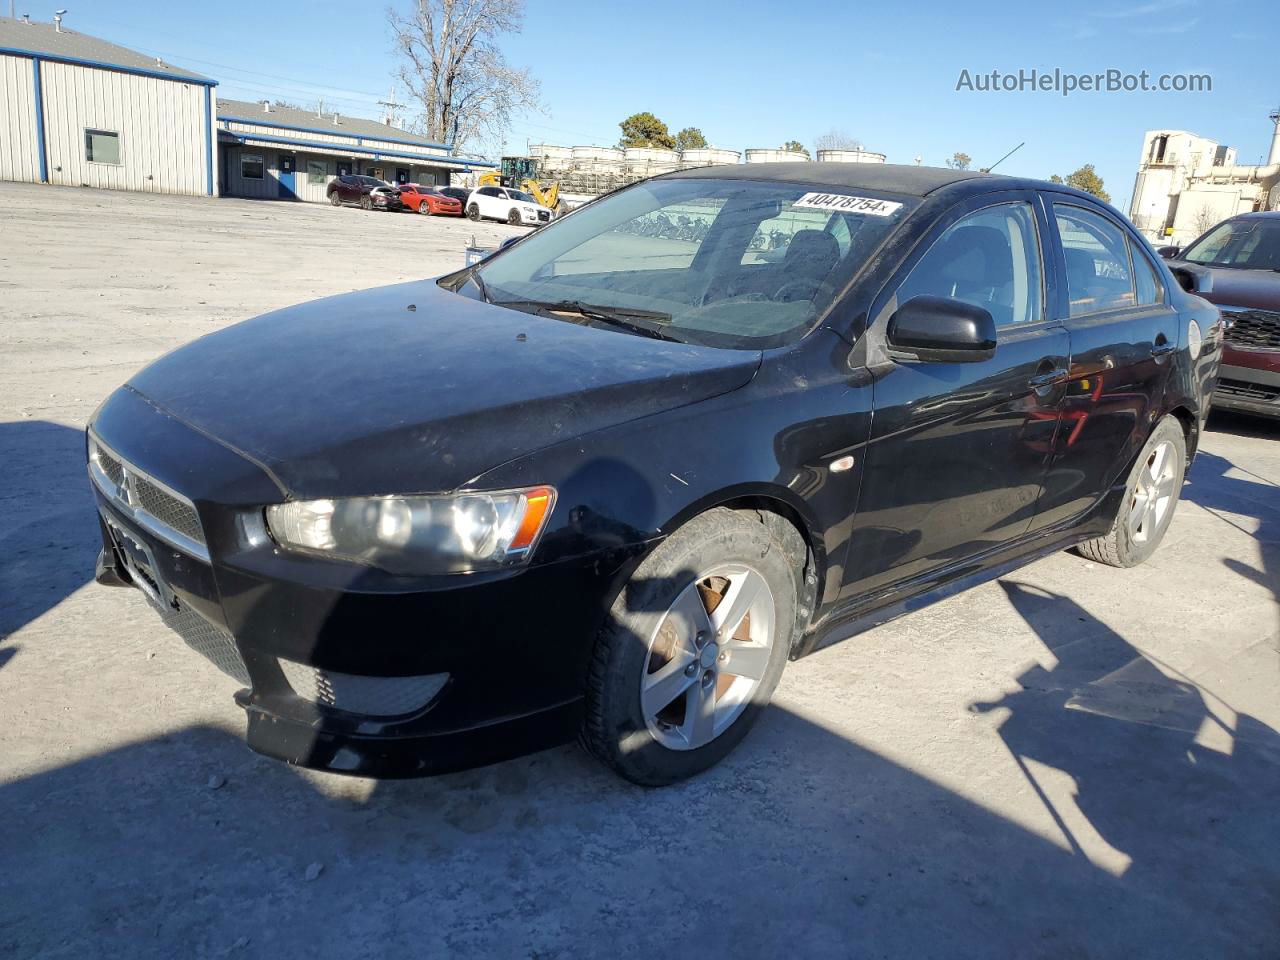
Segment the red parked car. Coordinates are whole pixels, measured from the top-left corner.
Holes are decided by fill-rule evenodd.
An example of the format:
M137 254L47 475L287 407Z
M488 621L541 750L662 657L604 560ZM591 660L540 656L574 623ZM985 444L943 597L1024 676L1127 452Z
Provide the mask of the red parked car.
M461 202L456 199L446 196L433 187L419 184L407 183L400 185L400 198L405 207L422 215L463 216L463 209Z
M1186 248L1163 247L1158 251L1175 266L1185 262L1212 272L1212 287L1199 295L1221 307L1226 339L1212 406L1280 418L1280 212L1257 212L1229 218L1208 231Z

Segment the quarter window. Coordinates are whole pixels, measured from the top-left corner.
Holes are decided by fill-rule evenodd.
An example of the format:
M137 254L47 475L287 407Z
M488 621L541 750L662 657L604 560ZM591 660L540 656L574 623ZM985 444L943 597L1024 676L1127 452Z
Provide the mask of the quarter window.
M1134 306L1136 299L1125 237L1120 229L1102 217L1078 207L1055 204L1054 209L1064 253L1071 317Z
M995 205L970 214L949 227L913 268L898 291L898 304L921 295L953 298L988 310L999 327L1031 323L1041 320L1043 302L1041 260L1035 217L1030 204L1021 202Z
M120 165L120 153L119 136L117 132L92 129L85 129L85 150L86 160L90 162Z
M1134 269L1136 296L1138 305L1153 305L1163 301L1163 285L1148 255L1130 239L1130 251Z
M245 154L241 156L241 177L244 179L260 180L264 178L264 161L262 156Z

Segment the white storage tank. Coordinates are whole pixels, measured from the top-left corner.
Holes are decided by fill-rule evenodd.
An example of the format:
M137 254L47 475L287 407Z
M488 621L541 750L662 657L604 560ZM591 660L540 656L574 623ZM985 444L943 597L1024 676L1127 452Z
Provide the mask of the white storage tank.
M886 163L886 155L869 151L848 149L826 149L817 151L816 158L817 162L870 163Z
M681 153L681 165L686 168L724 164L738 164L741 160L741 155L738 151L708 147L688 149Z
M573 158L573 149L569 147L544 144L535 144L530 146L530 155L541 159L555 166L566 166Z
M591 146L573 146L572 151L572 159L577 162L588 161L599 161L621 163L624 159L625 155L623 150L619 148Z
M779 149L746 149L745 154L745 163L797 162L807 162L810 158L800 151L790 151Z

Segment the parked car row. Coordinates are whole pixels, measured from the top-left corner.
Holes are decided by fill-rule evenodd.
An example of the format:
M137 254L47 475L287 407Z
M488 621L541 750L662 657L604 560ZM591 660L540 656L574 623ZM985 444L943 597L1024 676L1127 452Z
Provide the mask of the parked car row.
M409 183L395 185L368 175L344 174L335 178L326 189L329 201L333 206L354 205L367 210L400 211L406 210L424 215L459 216L465 215L472 220L491 219L504 221L510 224L539 226L551 221L551 211L540 205L532 195L515 189L500 187L484 187L474 190Z

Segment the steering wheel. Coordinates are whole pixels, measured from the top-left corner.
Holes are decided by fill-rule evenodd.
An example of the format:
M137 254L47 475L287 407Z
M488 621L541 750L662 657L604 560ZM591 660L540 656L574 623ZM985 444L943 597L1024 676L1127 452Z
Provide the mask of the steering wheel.
M806 278L797 278L789 281L780 286L769 299L778 302L789 302L797 300L808 300L814 297L821 285L818 281Z

